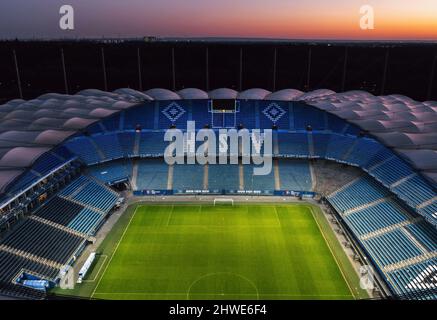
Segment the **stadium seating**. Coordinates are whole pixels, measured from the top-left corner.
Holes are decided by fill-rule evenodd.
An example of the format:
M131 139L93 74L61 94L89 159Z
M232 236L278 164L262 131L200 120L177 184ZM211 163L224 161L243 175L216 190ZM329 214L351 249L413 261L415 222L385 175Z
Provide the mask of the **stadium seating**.
M119 114L115 114L101 121L101 124L107 133L108 132L118 131L120 127L120 116Z
M254 109L255 110L253 103L249 103L245 102L246 103L240 103L240 112L239 112L237 120L238 124L242 124L246 128L256 128L257 117L255 115ZM205 119L208 115L208 113L205 117ZM258 120L259 118L259 113L258 115ZM194 112L193 115L194 117Z
M98 146L105 156L104 160L109 160L122 158L123 156L123 151L118 140L118 135L116 134L99 134L101 135L96 135L92 137L94 141Z
M331 134L325 133L312 133L313 139L314 153L314 157L319 158L325 158L330 140L331 138Z
M294 128L297 130L305 130L309 126L314 130L326 130L326 113L313 108L309 108L303 104L296 104L293 106L293 110Z
M400 201L393 197L382 199L388 195L377 182L372 182L371 178L365 177L359 179L331 194L327 199L342 216L345 222L361 244L364 249L382 272L386 274L389 285L397 295L406 295L410 298L424 299L437 296L433 290L429 291L429 286L418 287L420 281L416 279L421 272L432 265L429 260L425 262L420 261L437 251L437 230L423 219L416 216L411 209L407 209ZM416 287L407 287L415 280ZM375 203L377 199L381 200ZM388 267L387 271L383 271Z
M70 258L84 240L84 238L78 236L60 229L33 219L26 219L11 233L4 238L0 243L16 250L20 250L49 260L57 262L63 265L69 262Z
M86 205L91 206L100 210L103 212L108 212L114 205L118 198L117 194L116 194L105 187L92 180L88 180L88 181L72 198L77 201Z
M163 190L167 189L168 173L168 165L161 160L145 159L137 160L138 172L136 179L136 190L144 190L148 189L153 190Z
M369 171L370 174L386 185L391 185L401 179L413 174L412 169L403 162L399 157L393 157L388 160L384 162L384 163Z
M93 164L98 163L103 160L99 155L95 147L87 137L80 137L69 140L65 145L68 149L75 154L87 164L89 165Z
M383 198L389 196L389 192L376 182L369 177L364 177L354 181L339 192L333 195L328 196L328 199L335 208L341 213L352 208L356 208Z
M424 221L420 221L409 225L405 228L425 247L430 251L437 251L437 233L435 229L428 223Z
M17 182L12 185L9 189L9 192L13 193L14 192L21 190L26 187L40 178L40 176L35 173L31 171L25 171L20 177L17 181Z
M246 128L270 129L275 124L278 128L274 133L278 162L277 174L273 171L267 176L253 176L254 165L208 165L208 178L205 182L205 168L200 165L174 165L170 170L162 157L168 142L164 141L164 130L173 125L185 130L187 120L195 120L197 130L212 122L207 100L154 102L124 110L84 129L84 135L77 135L38 158L6 191L12 194L28 186L57 167L76 157L79 165L88 165L84 172L62 190L34 209L30 217L21 221L0 241L0 290L15 290L1 284L1 282L12 284L11 280L23 268L48 279L56 280L60 269L34 260L41 259L61 265L70 263L72 257L82 248L87 237L95 233L118 199L118 195L104 185L129 179L134 190L200 190L206 188L217 192L241 190L273 191L279 186L279 190L313 191L313 178L308 158L321 158L359 167L368 174L345 185L327 197L328 202L335 208L354 237L382 273L387 276L389 285L395 293L409 294L416 289L408 287L418 274L435 265L435 259L426 260L428 254L437 252L437 234L434 226L423 220L418 213L436 222L437 204L435 190L415 169L378 141L362 133L358 127L330 114L296 102L240 101L236 119ZM23 296L39 294L19 286ZM22 203L38 198L36 193ZM58 174L64 178L70 171ZM72 177L80 174L77 168ZM49 189L52 185L39 187ZM309 125L313 130L307 131Z
M392 189L402 199L413 206L417 206L435 197L435 193L424 180L424 179L417 175L401 183L397 186Z
M67 197L70 196L82 188L88 181L87 177L83 176L80 176L76 179L65 188L59 192L59 195Z
M70 221L67 227L79 232L87 234L94 234L98 225L103 218L102 214L94 210L89 209L85 208L78 213L75 218Z
M407 220L407 217L403 214L398 205L397 205L392 200L388 200L351 213L344 218L349 225L353 228L354 232L358 235L362 235L376 231L396 224Z
M13 285L12 280L24 269L36 276L40 276L43 278L52 280L56 279L59 272L57 269L13 254L5 251L0 251L0 294L4 294L27 299L43 299L46 294L38 290L32 289L19 285Z
M138 154L135 154L134 149L135 139L136 133L134 132L122 132L118 133L118 140L122 149L123 154L125 157L129 157L138 156Z
M357 138L350 136L345 136L337 134L332 134L328 144L326 148L326 159L340 161L340 162L344 162L343 157L346 153L352 147L354 142Z
M180 190L199 190L203 189L204 166L199 165L190 165L187 164L183 165L174 165L173 178L173 189Z
M275 180L273 167L271 171L268 175L254 175L253 169L258 166L252 165L243 165L244 179L244 190L253 190L268 191L275 190Z
M431 203L426 205L419 209L417 210L423 215L428 217L432 217L437 218L437 201L434 199Z
M289 133L287 134L279 134L278 136L279 154L286 157L295 157L299 158L300 157L305 158L309 157L308 142L308 138L306 133Z
M429 260L396 270L388 274L388 278L390 285L396 289L401 295L405 295L405 298L414 299L422 299L437 300L437 291L428 284L424 284L418 279L420 275L422 279L427 276L429 277L437 271L437 268L435 264L435 259L429 259ZM429 282L432 282L431 278Z
M143 157L150 157L163 156L166 148L169 142L164 141L164 133L160 132L149 132L147 133L141 133L141 136L139 150L139 154Z
M210 190L214 190L239 189L239 166L230 164L226 165L220 165L208 165L208 186Z
M39 158L33 166L32 169L42 175L43 175L54 169L64 163L61 159L50 152L48 152Z
M95 165L87 168L87 172L99 180L107 184L111 184L130 179L132 174L132 160L117 160L103 163L99 165Z
M310 170L309 166L308 161L304 160L279 160L279 172L280 186L281 190L302 191L312 191L312 182Z
M343 160L347 163L362 167L381 149L381 144L372 139L366 138L357 138L352 148L348 153L343 155Z
M35 213L35 215L58 224L62 225L67 226L72 219L76 217L83 208L83 206L65 199L58 196L54 196L50 201L39 208Z
M394 230L389 232L364 241L362 242L372 257L382 266L384 266L395 263L418 256L422 254L421 250L400 230Z
M155 109L153 105L145 105L147 106L142 106L129 109L128 112L124 111L124 120L121 127L125 130L135 130L138 125L143 129L154 129Z

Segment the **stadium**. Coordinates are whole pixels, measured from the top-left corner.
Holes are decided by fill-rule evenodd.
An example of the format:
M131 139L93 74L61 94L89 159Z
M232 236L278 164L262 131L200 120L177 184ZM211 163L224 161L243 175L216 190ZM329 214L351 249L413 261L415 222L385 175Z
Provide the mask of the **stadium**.
M126 88L111 92L94 89L82 90L73 95L48 93L29 100L13 99L0 106L0 189L1 193L0 294L16 298L35 299L64 296L98 299L381 299L437 299L437 154L437 101L419 102L402 95L376 95L358 90L337 93L328 89L304 91L293 89L274 91L257 88L240 91L224 88L207 91L190 87L177 91L159 88L142 91ZM167 129L186 130L187 121L195 121L196 129L272 129L273 168L268 175L253 175L255 163L243 164L239 150L237 164L166 164L163 153L169 143L163 139Z

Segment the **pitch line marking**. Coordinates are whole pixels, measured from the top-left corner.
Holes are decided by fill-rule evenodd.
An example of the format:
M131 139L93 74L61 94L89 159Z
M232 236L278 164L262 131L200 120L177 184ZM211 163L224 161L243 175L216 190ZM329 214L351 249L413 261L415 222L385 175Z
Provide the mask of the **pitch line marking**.
M172 213L174 209L174 205L172 205L171 208L171 210L169 210L168 218L167 220L166 227L168 227L172 216Z
M277 206L274 206L276 216L278 223L278 227L282 228L282 224L280 220L279 215L277 211Z
M276 293L278 294L270 293L265 293L260 296L266 296L273 297L277 296L284 297L351 297L351 295L329 294L298 294ZM163 293L159 293L137 292L106 292L108 293L97 292L96 295L155 295L170 296L174 295L187 296L187 293L180 292L176 293L171 293L167 292ZM224 293L224 295L230 295L249 296L253 296L253 294L247 293ZM214 296L218 293L196 293L192 295Z
M97 273L92 280L83 280L83 282L95 282L95 281L97 278L99 274L105 263L108 256L106 255L100 255L100 257L104 257L103 263L102 263L97 272Z
M356 299L354 292L351 287L343 272L342 268L340 266L336 257L333 252L330 245L325 236L324 233L321 228L318 221L314 214L313 209L312 207L307 206L307 208L309 208L314 219L318 227L319 231L324 239L325 243L326 243L331 254L334 259L341 274L348 287L351 294L354 299Z
M199 281L210 276L217 275L233 275L242 279L248 282L256 291L257 300L259 300L260 294L259 296L259 291L257 287L253 281L243 275L231 272L214 272L212 273L208 273L201 276L192 282L186 294L186 299L189 300L191 299L189 298L192 287ZM208 295L218 295L218 293L211 293ZM246 294L246 295L250 295L249 294ZM250 294L251 295L253 295L254 294ZM226 295L228 294L223 294Z
M107 269L111 263L112 260L114 256L128 229L132 221L136 214L139 207L141 207L141 205L138 205L136 208L123 232L123 233L116 246L102 274L98 282L91 295L91 299L93 297L96 292L97 289L107 270Z

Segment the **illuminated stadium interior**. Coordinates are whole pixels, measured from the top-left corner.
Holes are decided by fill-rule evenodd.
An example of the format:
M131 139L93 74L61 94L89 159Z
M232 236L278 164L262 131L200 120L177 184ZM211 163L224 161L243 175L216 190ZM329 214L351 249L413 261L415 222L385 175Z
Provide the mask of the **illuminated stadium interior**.
M0 188L1 214L0 227L3 235L0 241L0 293L17 297L44 298L47 290L60 285L72 265L76 268L82 254L114 211L120 196L135 199L151 196L157 197L209 196L230 198L244 196L291 198L319 202L333 213L357 248L376 270L386 295L417 299L437 299L435 275L437 268L437 101L418 102L401 95L375 96L364 91L334 92L330 90L301 91L290 88L273 92L262 89L251 89L240 92L222 88L206 92L199 89L186 89L176 92L164 89L153 89L142 92L131 89L120 89L110 92L95 90L83 90L74 95L46 94L32 100L12 100L0 106ZM164 132L171 127L184 130L189 120L196 121L196 131L206 127L215 128L273 129L273 171L267 176L252 175L253 164L169 166L162 158L168 142L164 141Z

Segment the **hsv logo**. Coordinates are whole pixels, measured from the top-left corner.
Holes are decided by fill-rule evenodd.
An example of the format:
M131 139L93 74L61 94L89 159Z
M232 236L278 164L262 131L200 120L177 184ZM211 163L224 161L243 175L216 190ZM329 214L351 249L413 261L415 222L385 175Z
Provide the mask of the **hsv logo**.
M271 103L262 111L264 115L274 123L275 123L286 113L279 105L275 103Z
M175 102L171 102L162 112L171 122L175 122L178 119L185 113L186 113L185 109L183 109L180 105Z

